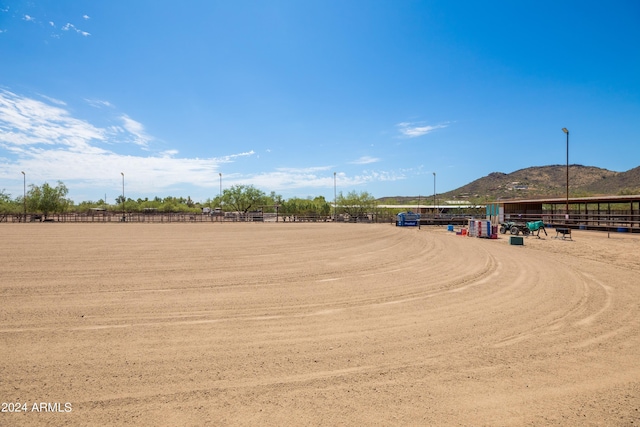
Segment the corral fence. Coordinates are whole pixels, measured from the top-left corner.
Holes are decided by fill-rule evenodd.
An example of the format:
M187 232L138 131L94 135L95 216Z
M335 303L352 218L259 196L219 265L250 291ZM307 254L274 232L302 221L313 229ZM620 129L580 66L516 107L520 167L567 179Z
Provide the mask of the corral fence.
M382 213L365 215L357 217L350 217L346 215L339 215L334 219L333 215L293 215L256 212L241 213L237 212L227 212L220 214L140 212L104 212L74 213L57 213L45 215L32 213L22 214L0 214L0 223L43 222L76 223L116 223L120 222L139 223L222 223L243 222L247 223L274 222L290 223L311 222L377 223L395 222L395 215Z
M524 214L517 214L505 215L505 221L514 221L518 222L542 220L547 227L564 227L574 229L625 232L640 233L640 214L624 210L616 211L613 210L605 213L583 212L570 212L568 216L564 213L541 211L529 211Z
M380 212L356 217L340 214L336 217L319 215L286 215L273 213L251 212L247 213L227 212L219 214L179 213L168 213L106 212L95 213L56 213L45 216L37 213L17 214L0 214L0 223L43 222L78 223L116 223L120 222L141 223L230 223L237 222L250 223L273 222L291 223L312 222L368 223L388 223L395 224L396 214L392 212ZM613 211L605 213L571 213L568 221L564 214L556 213L551 214L547 211L529 211L524 214L505 215L505 221L533 221L542 220L549 228L558 226L589 230L640 232L640 215L626 211ZM485 215L421 215L420 225L466 225L469 219L485 219Z

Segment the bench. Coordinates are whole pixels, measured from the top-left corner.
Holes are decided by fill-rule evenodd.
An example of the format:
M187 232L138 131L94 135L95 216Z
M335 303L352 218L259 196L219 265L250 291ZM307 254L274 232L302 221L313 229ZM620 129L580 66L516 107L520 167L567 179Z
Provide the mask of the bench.
M554 238L560 238L564 239L568 237L571 241L572 240L571 235L571 229L569 228L556 228L556 237Z

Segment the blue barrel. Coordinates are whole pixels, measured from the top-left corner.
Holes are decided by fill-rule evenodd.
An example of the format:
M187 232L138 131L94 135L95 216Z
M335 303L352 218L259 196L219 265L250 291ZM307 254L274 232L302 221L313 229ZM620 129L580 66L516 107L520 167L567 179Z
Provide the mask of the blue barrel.
M628 228L624 227L618 227L617 230L619 232L627 232L628 230Z
M450 232L454 231L454 225L448 225L447 227L447 231L451 231Z

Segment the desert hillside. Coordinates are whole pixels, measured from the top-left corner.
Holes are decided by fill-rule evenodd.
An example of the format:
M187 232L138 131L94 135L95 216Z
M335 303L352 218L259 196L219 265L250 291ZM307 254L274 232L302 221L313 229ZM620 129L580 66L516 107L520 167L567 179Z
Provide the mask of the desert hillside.
M472 202L482 203L502 199L513 199L564 196L566 192L566 165L552 165L551 166L531 167L515 171L511 173L493 172L468 184L451 191L436 195L441 200L468 200ZM569 191L571 197L578 197L606 195L640 194L640 166L625 172L616 172L601 168L591 166L569 165ZM391 204L395 203L406 204L418 201L418 196L405 197L382 197L379 202ZM428 197L425 202L430 203Z

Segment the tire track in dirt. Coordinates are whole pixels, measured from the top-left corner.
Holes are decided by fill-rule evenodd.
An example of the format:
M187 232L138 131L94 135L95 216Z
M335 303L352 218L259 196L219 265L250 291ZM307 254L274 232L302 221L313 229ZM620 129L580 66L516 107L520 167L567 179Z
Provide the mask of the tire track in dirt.
M422 260L432 258L444 248L442 242L436 241L437 247L427 235L426 240L429 244L419 245L422 252L414 252L411 258L397 251L396 245L377 249L364 255L371 259L372 252L389 261L385 263L376 263L376 269L369 268L365 271L353 271L347 276L325 279L314 279L314 275L304 280L312 280L317 283L342 282L342 286L351 287L355 284L374 280L392 283L378 289L379 296L370 296L366 293L357 295L351 294L342 301L331 300L326 302L282 307L282 306L262 306L263 310L277 314L258 317L252 316L256 306L249 307L247 314L235 312L233 316L226 316L219 310L201 311L196 314L189 312L168 313L164 315L141 315L137 313L127 316L112 316L108 320L112 324L95 324L84 326L69 326L69 330L87 330L130 327L177 326L247 320L261 321L277 319L316 316L328 313L335 313L338 309L329 307L341 306L340 310L349 309L360 309L378 305L396 304L423 298L431 298L443 292L458 292L476 284L485 283L488 277L496 274L496 260L487 256L485 263L481 270L464 271L464 276L452 280L450 268L446 263L437 263L431 266L425 266ZM190 288L186 289L175 288L155 290L145 289L115 290L99 290L85 294L114 294L167 292L203 292L207 287ZM397 286L393 279L402 274L418 275L429 271L430 279L428 285L419 280L404 286ZM52 330L60 328L60 324L49 328L19 328L21 332ZM87 315L82 317L86 321L99 321L99 316ZM347 265L352 265L352 256L343 256L343 262ZM47 294L57 296L69 296L80 292L70 293L65 292L57 294ZM256 288L250 283L243 283L241 287ZM19 331L4 328L0 332L15 332ZM184 320L185 317L199 317L192 320ZM261 285L272 288L278 284ZM322 277L325 273L321 270L318 275ZM234 289L238 291L238 286L233 285ZM362 256L362 252L358 252L358 257ZM156 321L147 321L151 318ZM284 279L291 281L295 279Z

